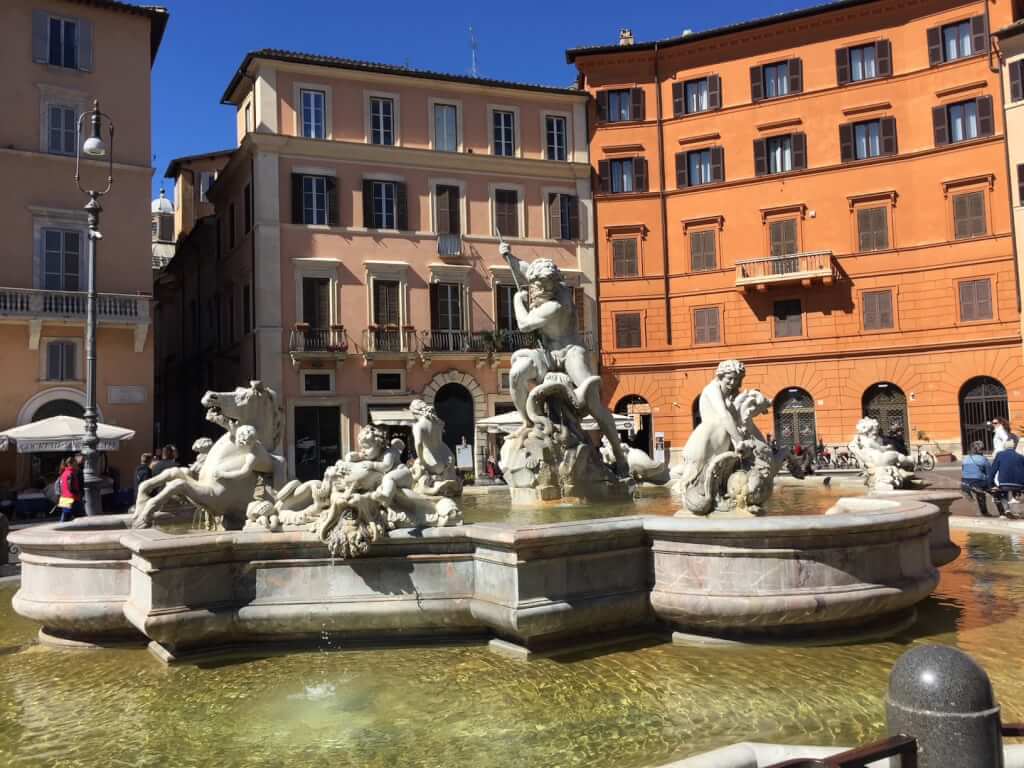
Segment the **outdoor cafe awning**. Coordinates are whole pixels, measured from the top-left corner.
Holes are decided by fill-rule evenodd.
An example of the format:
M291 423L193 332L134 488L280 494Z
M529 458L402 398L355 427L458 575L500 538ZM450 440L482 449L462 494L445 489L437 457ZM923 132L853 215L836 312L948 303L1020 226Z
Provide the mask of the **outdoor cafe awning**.
M481 419L477 425L483 428L490 434L510 434L519 429L522 425L521 417L517 411L511 411L506 413ZM614 414L616 425L618 431L627 432L633 430L633 418L627 415L619 414ZM599 429L597 422L591 417L586 417L580 424L585 431L595 431Z
M63 452L76 452L81 450L85 427L84 420L74 416L58 415L0 432L0 450L8 450L13 446L20 453ZM99 450L104 451L118 450L122 441L131 440L135 435L135 431L107 424L99 423L97 429L99 440Z

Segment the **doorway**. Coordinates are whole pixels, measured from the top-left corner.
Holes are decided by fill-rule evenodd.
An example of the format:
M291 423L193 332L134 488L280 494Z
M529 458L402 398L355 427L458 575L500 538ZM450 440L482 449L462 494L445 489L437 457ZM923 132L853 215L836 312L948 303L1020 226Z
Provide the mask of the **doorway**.
M295 470L296 477L301 481L305 481L323 478L325 470L340 459L341 443L341 421L340 406L296 406L294 410Z

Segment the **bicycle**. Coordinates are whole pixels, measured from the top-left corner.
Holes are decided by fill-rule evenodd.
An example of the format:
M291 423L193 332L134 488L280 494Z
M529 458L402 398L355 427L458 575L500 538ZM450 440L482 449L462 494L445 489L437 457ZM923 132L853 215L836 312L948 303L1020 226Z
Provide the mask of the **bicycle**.
M926 433L918 429L917 436L919 441L916 447L916 453L909 454L914 462L914 470L930 471L934 470L936 463L935 455L929 451L925 450L924 445L929 439Z

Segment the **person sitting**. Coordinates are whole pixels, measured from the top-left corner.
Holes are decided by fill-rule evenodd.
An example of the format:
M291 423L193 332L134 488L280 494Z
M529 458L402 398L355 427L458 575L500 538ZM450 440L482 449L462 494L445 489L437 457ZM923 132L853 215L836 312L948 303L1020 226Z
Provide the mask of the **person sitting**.
M974 498L979 507L979 511L982 516L988 516L986 496L983 492L989 487L988 476L990 462L983 454L985 445L980 441L974 441L970 447L970 452L964 456L962 463L962 487L968 495Z
M151 453L142 453L140 460L140 464L136 467L135 474L135 484L134 491L137 496L139 486L144 482L152 477L152 465L153 457Z
M1016 491L1024 490L1024 457L1016 452L1017 441L1014 437L1010 437L1005 440L1001 451L996 454L986 474L986 478L990 485L995 484L997 490L1001 491L1000 496L1009 496L1010 504L1016 504L1016 499L1011 495ZM1008 515L1006 508L1002 505L1001 500L997 498L996 505L1001 515Z

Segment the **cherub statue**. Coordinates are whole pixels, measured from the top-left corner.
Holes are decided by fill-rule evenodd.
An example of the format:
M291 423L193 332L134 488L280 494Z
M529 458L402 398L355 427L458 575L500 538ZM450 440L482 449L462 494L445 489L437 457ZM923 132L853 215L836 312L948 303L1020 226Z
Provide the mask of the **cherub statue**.
M879 434L879 424L875 418L865 417L858 421L855 436L849 444L850 451L862 465L866 484L874 490L889 490L918 487L923 484L914 476L914 461L909 457L883 444Z

